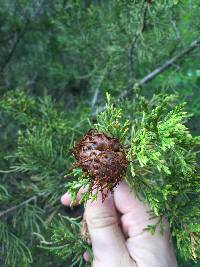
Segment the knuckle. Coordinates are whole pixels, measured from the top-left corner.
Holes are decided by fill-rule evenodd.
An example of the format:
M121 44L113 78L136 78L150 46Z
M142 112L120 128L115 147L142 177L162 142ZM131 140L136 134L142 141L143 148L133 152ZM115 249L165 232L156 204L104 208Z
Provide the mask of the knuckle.
M94 213L87 212L86 215L86 220L88 225L94 228L105 228L110 226L118 224L117 223L117 219L115 215L109 214L108 213L108 212L103 211L99 211L94 214Z

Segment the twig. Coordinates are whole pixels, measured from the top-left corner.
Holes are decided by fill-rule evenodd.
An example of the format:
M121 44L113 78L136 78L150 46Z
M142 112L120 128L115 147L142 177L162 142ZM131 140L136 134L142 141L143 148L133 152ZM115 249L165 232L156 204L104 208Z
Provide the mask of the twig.
M109 60L106 65L104 69L102 71L101 75L99 75L99 78L98 83L95 89L95 92L92 99L91 104L92 109L94 109L95 105L97 101L98 97L100 91L99 90L103 82L108 71L110 60Z
M4 216L4 215L13 211L23 206L28 204L29 203L33 201L36 201L38 196L41 196L45 194L43 193L38 194L37 196L33 196L30 198L24 201L19 204L8 209L4 211L0 212L0 217Z
M182 41L181 35L180 32L177 27L176 22L175 20L171 20L171 23L174 30L178 39L181 41Z
M91 107L93 108L95 106L99 93L99 89L98 87L95 91L95 92L92 99Z
M0 215L0 217L4 216L5 214L9 213L14 210L25 205L34 200L36 200L36 196L34 196L30 198L17 205L6 210L1 212Z
M193 42L192 42L190 46L182 52L172 58L168 60L162 65L144 77L143 79L139 80L139 82L135 83L132 84L130 89L129 90L125 90L119 97L118 100L120 100L130 95L132 91L132 87L133 89L135 85L141 87L146 84L152 80L157 76L173 65L174 65L174 63L180 60L191 53L191 52L200 47L200 39L198 39Z
M145 6L146 1L145 0L144 5L145 5L143 15L141 23L141 26L139 30L137 31L132 39L130 46L129 53L129 68L128 89L129 89L132 83L133 79L133 63L134 65L133 58L134 50L138 39L143 32L145 31L146 27L146 23L148 7L148 5L147 3Z
M143 78L137 82L136 83L132 83L129 89L124 91L120 95L117 99L117 101L119 101L131 95L132 91L135 86L140 87L144 86L146 84L152 80L167 69L172 66L178 61L184 58L185 56L190 54L190 53L198 48L200 48L200 39L198 39L193 42L192 42L190 46L182 52L172 58L168 60L162 65L151 72ZM102 112L103 111L105 107L99 107L98 112ZM96 117L96 112L94 112L93 115L94 121Z
M0 173L10 173L15 172L15 170L0 170Z

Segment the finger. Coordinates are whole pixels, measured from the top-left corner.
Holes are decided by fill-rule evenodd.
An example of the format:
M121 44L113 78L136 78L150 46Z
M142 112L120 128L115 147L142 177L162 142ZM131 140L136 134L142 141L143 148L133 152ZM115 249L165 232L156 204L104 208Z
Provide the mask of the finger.
M115 188L114 193L114 197L115 205L118 210L122 215L121 219L122 223L123 230L129 237L138 235L139 234L143 233L144 229L148 226L147 225L156 223L158 220L158 218L155 218L150 221L149 219L150 215L149 213L150 209L148 205L138 199L135 194L128 186L125 182L122 182Z
M84 260L87 262L89 261L89 254L86 250L83 255Z
M71 200L70 195L68 192L64 194L61 198L61 203L66 206L70 206L71 204ZM79 205L81 203L79 203L81 199L83 193L86 192L86 189L82 187L81 187L78 192L76 198L77 199L73 202L73 206Z
M158 217L151 220L149 218L149 206L138 199L134 193L128 186L124 181L115 189L114 194L115 204L118 210L123 214L121 218L123 229L127 233L129 237L126 243L130 254L135 260L138 266L147 266L160 267L177 266L175 257L172 245L170 238L169 226L167 222L163 220L163 224L165 224L165 229L164 234L161 234L158 226L154 235L149 232L144 230L148 225L155 225L158 221Z
M69 193L65 193L64 196L63 194L60 200L62 204L66 206L70 206L70 197Z
M120 267L124 266L129 267L135 267L135 262L131 259L127 250L125 240L120 228L119 225L117 214L114 204L113 195L109 194L103 203L101 194L99 193L96 201L88 201L86 205L85 215L92 244L94 259L93 267L102 266L106 267L111 266Z

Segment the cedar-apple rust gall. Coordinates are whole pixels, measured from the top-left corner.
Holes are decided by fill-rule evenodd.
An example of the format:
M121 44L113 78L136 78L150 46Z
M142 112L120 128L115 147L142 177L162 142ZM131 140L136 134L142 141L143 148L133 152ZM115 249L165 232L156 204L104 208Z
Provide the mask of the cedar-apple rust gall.
M77 161L73 166L73 168L79 167L90 177L90 181L92 185L89 190L94 190L96 189L100 191L102 195L102 200L104 201L106 197L108 192L113 192L113 190L117 185L124 177L126 172L127 162L124 149L117 138L112 138L107 136L106 134L97 132L97 130L92 129L85 134L83 138L79 141L71 151L73 155Z

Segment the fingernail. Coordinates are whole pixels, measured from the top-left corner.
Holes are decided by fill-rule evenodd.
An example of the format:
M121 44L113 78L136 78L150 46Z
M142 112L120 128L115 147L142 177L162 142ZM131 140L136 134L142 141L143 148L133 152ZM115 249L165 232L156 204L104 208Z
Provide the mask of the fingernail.
M89 254L86 250L83 255L84 260L87 262L89 261Z
M60 200L63 205L68 205L70 201L70 199L68 193L65 193L61 198Z

